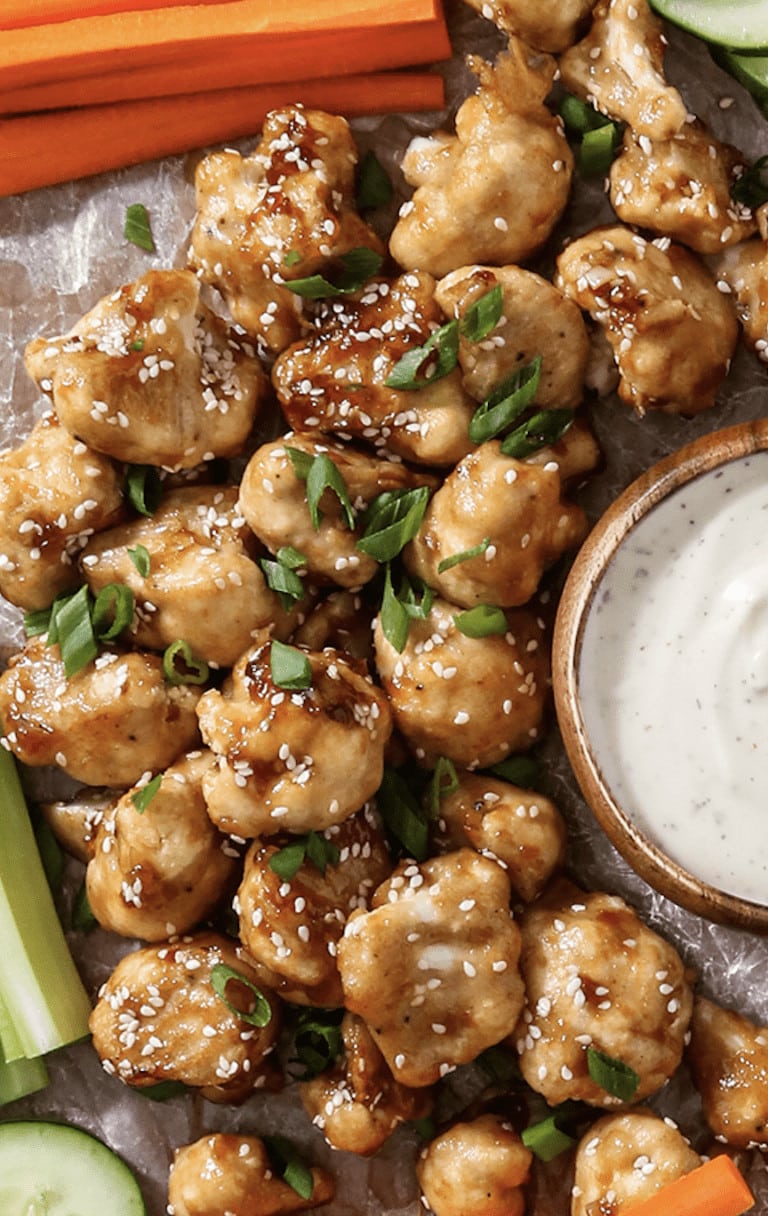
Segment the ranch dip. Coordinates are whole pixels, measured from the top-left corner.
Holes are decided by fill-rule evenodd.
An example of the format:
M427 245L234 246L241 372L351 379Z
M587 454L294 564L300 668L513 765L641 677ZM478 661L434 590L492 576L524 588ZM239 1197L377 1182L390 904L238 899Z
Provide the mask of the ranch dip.
M584 630L579 672L582 713L594 756L617 802L648 838L688 872L727 893L768 905L768 452L758 452L701 475L653 507L624 539L597 588Z

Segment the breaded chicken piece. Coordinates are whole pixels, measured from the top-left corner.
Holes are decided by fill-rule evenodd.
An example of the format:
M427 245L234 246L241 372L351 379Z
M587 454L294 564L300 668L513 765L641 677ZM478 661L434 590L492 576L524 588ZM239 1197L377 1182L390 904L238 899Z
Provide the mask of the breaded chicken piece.
M419 863L406 860L374 895L370 911L351 915L337 950L346 1008L363 1018L395 1078L409 1087L427 1086L505 1037L516 1023L524 997L518 966L520 934L509 910L510 883L499 866L467 849Z
M738 338L738 323L731 301L718 288L704 265L693 252L662 237L650 242L621 225L603 226L574 240L558 257L558 283L564 292L592 316L604 332L612 348L620 376L618 395L641 415L651 409L692 416L712 406L720 386L729 369Z
M346 119L297 105L270 112L264 120L260 142L254 154L244 157L234 150L211 152L200 161L195 175L197 213L191 239L190 262L204 281L218 288L236 322L268 352L277 353L299 337L302 326L302 298L283 285L290 281L328 272L341 257L360 247L384 254L380 239L355 211L355 176L358 154Z
M204 777L204 792L210 816L222 830L246 837L325 830L359 810L378 788L382 778L384 750L393 726L386 697L372 682L363 663L329 647L320 652L301 650L311 669L311 686L290 691L276 684L271 668L271 642L263 642L244 652L222 690L210 689L199 702L198 713L203 739L217 756L217 767Z
M663 22L652 11L647 0L599 0L593 11L593 23L586 37L561 55L559 64L562 82L569 91L589 102L612 119L626 122L636 134L659 140L669 139L681 129L687 118L687 110L679 92L666 81L663 64L665 43Z
M196 707L202 690L189 684L172 685L165 681L161 656L138 651L124 653L107 649L83 669L67 679L58 645L48 646L44 635L30 639L21 651L12 656L0 679L0 722L9 748L22 763L35 767L55 764L75 780L94 786L126 787L138 782L144 773L162 770L199 741Z
M63 426L95 450L120 461L182 469L219 457L236 456L245 441L268 388L267 378L250 345L201 301L199 280L189 271L153 270L102 299L63 336L35 338L27 347L24 361L31 376L50 396Z
M237 486L191 486L168 491L151 517L140 517L103 532L86 546L81 558L82 571L94 595L112 582L128 586L133 593L136 613L131 633L138 646L162 650L180 639L186 641L195 657L218 666L231 667L264 628L280 639L288 637L307 605L303 600L287 612L277 594L270 590L255 557L259 547L239 510ZM148 572L143 574L134 559L138 545L148 553Z
M581 403L589 354L589 339L585 323L578 307L547 280L532 272L516 266L489 267L476 265L462 267L438 281L435 297L447 317L464 320L469 309L498 285L502 293L502 311L498 322L487 336L479 342L460 336L459 352L464 388L477 402L482 402L507 379L541 355L542 361L539 385L533 401L540 408L574 408Z
M71 436L52 412L46 412L20 446L0 453L0 593L12 603L28 611L44 609L60 594L77 589L81 581L77 568L77 556L93 534L117 524L123 515L122 479L111 461Z
M532 47L544 51L556 53L561 52L574 43L594 6L595 0L538 0L534 5L528 0L467 0L468 4L505 33L517 35Z
M373 810L364 810L327 829L318 843L321 849L333 849L330 857L326 851L324 869L307 856L291 879L280 875L281 847L271 843L255 841L246 856L243 874L234 905L239 918L240 939L252 959L258 964L265 983L292 1003L338 1008L344 1001L336 960L337 945L350 912L367 906L372 892L390 875L393 866L380 823ZM291 848L291 839L286 839L283 846Z
M176 1150L169 1174L167 1216L268 1216L286 1216L327 1204L335 1195L335 1184L330 1173L318 1167L312 1167L312 1196L304 1200L291 1185L278 1176L263 1140L253 1135L212 1133Z
M651 1197L664 1186L699 1166L701 1159L671 1121L660 1117L648 1110L639 1109L605 1116L592 1125L580 1141L576 1152L574 1185L572 1193L571 1216L591 1216L595 1212L605 1216L617 1216L622 1210Z
M459 773L457 787L440 798L437 840L439 846L448 848L471 847L502 865L510 880L514 893L526 903L535 899L551 876L562 864L565 858L566 832L565 822L554 803L543 795L516 786L492 776Z
M373 659L372 632L373 606L364 602L361 596L349 591L334 591L316 604L293 633L293 643L315 650L320 650L328 646L344 651L356 658L368 661Z
M529 1179L534 1154L524 1146L515 1129L499 1115L488 1113L471 1120L458 1122L442 1132L421 1151L416 1169L425 1204L435 1216L523 1216L526 1206L525 1186Z
M159 785L140 811L135 802L143 787L127 792L100 820L86 872L86 889L89 906L100 925L112 932L149 941L162 941L178 933L187 933L209 916L224 895L236 869L237 852L222 837L208 817L202 791L202 775L215 763L210 752L196 752L183 757L161 775Z
M212 1102L241 1102L266 1083L265 1062L277 1043L281 1022L279 1001L268 992L262 992L240 949L229 939L209 931L159 944L145 946L124 956L101 989L89 1022L95 1049L106 1072L130 1086L141 1088L163 1081L180 1081ZM223 990L224 998L217 993L214 983Z
M554 58L536 54L514 36L494 66L473 55L467 62L480 81L478 92L464 101L456 115L456 135L441 131L412 140L401 165L406 179L416 189L412 199L403 206L390 239L390 253L404 268L425 270L438 278L462 266L481 262L504 266L523 261L540 249L557 223L567 203L574 162L560 121L543 105L556 72Z
M595 1106L608 1108L623 1104L589 1075L590 1047L634 1070L640 1079L632 1101L639 1101L660 1089L679 1066L694 1001L688 976L676 949L646 926L620 897L599 893L587 893L561 879L523 913L521 967L526 989L526 1007L515 1034L523 1078L553 1106L568 1099L581 1100Z
M507 612L507 634L474 638L461 633L454 620L458 608L441 598L435 598L427 618L412 621L403 651L399 653L385 635L379 614L374 631L377 670L388 697L395 725L419 760L428 765L443 755L464 769L493 766L512 752L530 748L539 737L548 690L549 664L543 623L527 608Z
M332 1067L300 1085L302 1101L307 1112L333 1148L366 1157L376 1153L401 1123L427 1117L431 1113L433 1101L429 1087L410 1088L395 1080L364 1021L359 1016L346 1012L341 1023L343 1055Z
M111 810L115 800L115 791L107 788L81 787L71 796L40 803L40 811L62 849L82 863L87 864L92 857L96 833L104 814Z
M694 1005L691 1041L687 1055L696 1087L701 1094L705 1118L719 1140L738 1148L768 1147L768 1027L760 1027L738 1012L723 1008L706 998L697 996Z
M665 140L654 140L626 129L621 154L614 160L609 174L611 203L620 219L680 242L702 254L712 254L744 240L756 231L756 222L751 210L736 203L731 196L731 189L745 167L743 155L735 148L720 142L699 121L685 124L679 132Z
M466 609L485 603L513 609L528 602L536 591L545 569L568 550L576 547L585 538L589 524L582 508L563 499L559 468L555 460L540 466L503 455L500 440L489 440L463 459L431 498L419 531L404 551L406 567L447 600ZM441 564L453 557L479 548L481 552L441 571Z
M718 284L724 292L731 294L740 321L745 342L763 362L768 362L768 242L756 237L725 251L719 262Z
M410 272L392 281L376 280L360 298L329 307L317 329L282 353L272 368L272 381L289 425L295 430L352 437L373 445L379 451L424 464L451 465L473 447L467 434L475 405L462 387L460 369L430 381L428 355L418 374L422 387L414 390L395 389L385 383L402 357L425 344L444 320L435 299L435 282L429 274Z

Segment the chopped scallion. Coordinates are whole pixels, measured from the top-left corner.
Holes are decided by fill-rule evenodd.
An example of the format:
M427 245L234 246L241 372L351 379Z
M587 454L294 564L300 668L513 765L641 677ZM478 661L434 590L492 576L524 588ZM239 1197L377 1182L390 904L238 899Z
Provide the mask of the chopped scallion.
M130 503L138 513L149 517L153 515L157 509L162 495L162 485L158 469L149 465L127 464L125 474L125 490Z
M544 447L556 443L569 429L575 419L575 411L567 409L548 409L536 413L503 439L501 445L501 452L506 456L522 460Z
M364 247L359 247L339 256L337 260L338 268L334 271L329 270L327 275L316 274L300 279L284 281L284 287L303 298L320 299L356 292L371 278L378 273L383 261L381 255L374 250Z
M172 685L192 684L196 685L205 683L209 675L208 665L202 660L195 657L188 642L182 639L178 639L167 647L163 655L162 663L165 679Z
M433 332L422 346L408 350L395 365L385 381L387 387L407 391L415 391L423 388L453 371L458 362L459 338L459 322L454 320L443 325Z
M640 1078L637 1072L621 1060L613 1058L593 1047L587 1046L587 1064L590 1077L597 1085L608 1093L624 1102L632 1102L640 1082Z
M128 555L135 568L141 577L146 578L150 572L151 564L151 560L149 552L145 546L139 543L135 547L127 549Z
M330 490L337 498L342 508L348 527L353 530L355 523L355 516L341 472L331 459L324 452L313 457L298 449L287 446L286 450L298 479L306 482L308 507L314 529L318 531L322 517L319 505L325 491Z
M497 635L502 636L507 632L508 626L506 615L500 607L487 604L479 604L471 609L463 611L453 616L453 620L459 632L468 637L477 639Z
M70 677L86 667L98 654L98 648L91 620L91 609L92 603L88 586L84 584L76 593L54 603L48 635L49 644L58 643L66 677Z
M489 768L492 774L512 784L528 789L537 789L541 781L541 771L539 763L530 756L520 755L510 757Z
M368 508L362 517L363 532L355 547L381 563L391 561L416 536L424 516L430 495L430 489L425 486L409 490L386 491L379 495Z
M309 689L312 684L312 669L311 664L306 654L297 648L274 639L271 644L270 651L270 668L273 682L277 688L292 691L303 691Z
M311 831L305 835L298 837L270 857L269 868L285 881L290 881L298 871L305 859L310 860L323 876L328 864L334 865L339 862L340 852L336 845L322 834L315 831Z
M343 1043L340 1025L344 1010L338 1009L305 1008L298 1015L294 1041L296 1052L296 1062L300 1063L304 1070L300 1079L307 1080L318 1075L327 1069L343 1051Z
M259 566L264 574L268 587L279 596L283 611L290 612L297 601L303 598L304 588L301 578L296 574L294 570L278 561L263 558L259 560Z
M216 963L212 969L210 979L215 993L232 1013L249 1024L261 1028L267 1026L272 1018L272 1009L270 1003L258 987L247 977L240 972L224 963ZM231 1001L227 995L227 988L232 983L240 985L247 989L251 999L252 1008L244 1011Z
M437 761L428 788L428 806L432 818L438 818L441 800L456 792L459 786L459 781L454 764L449 758L441 756Z
M547 1162L575 1146L576 1140L558 1126L556 1113L552 1113L544 1119L524 1129L521 1135L522 1142L529 1149L542 1161Z
M307 1200L311 1199L314 1188L314 1180L311 1171L303 1162L290 1142L281 1136L264 1137L264 1142L274 1169L279 1173L282 1178L302 1199Z
M385 768L381 785L376 796L376 804L388 831L408 856L420 861L427 857L429 848L429 827L423 811L409 785L395 769Z
M542 360L540 354L530 362L519 368L501 383L476 410L470 422L469 435L472 442L479 444L494 438L508 428L534 400L540 384Z
M375 153L370 150L365 153L359 166L356 195L357 208L361 211L374 209L390 202L393 194L393 187L389 177Z
M734 182L731 188L731 195L734 200L743 206L753 209L761 206L768 201L768 154L761 157Z
M463 315L460 324L460 333L467 341L475 343L480 342L490 334L498 323L502 315L503 303L502 284L497 282L492 288L473 302Z
M152 779L131 794L131 800L136 809L139 814L143 814L159 790L162 782L162 774L156 774Z
M107 642L115 640L132 623L134 612L134 597L132 591L127 586L119 584L109 584L99 591L92 609L91 616L93 630L98 641Z
M124 233L125 239L149 252L155 252L155 245L151 230L149 216L146 206L142 203L136 203L127 206L125 214Z
M441 574L450 569L467 561L482 555L488 549L491 544L491 538L485 537L480 543L465 550L449 556L440 561L438 568L438 574Z

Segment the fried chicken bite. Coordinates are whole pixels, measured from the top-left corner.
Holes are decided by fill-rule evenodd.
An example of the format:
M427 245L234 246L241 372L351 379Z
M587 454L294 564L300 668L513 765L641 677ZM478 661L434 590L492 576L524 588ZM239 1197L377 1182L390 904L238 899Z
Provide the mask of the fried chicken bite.
M217 767L204 777L204 792L210 817L224 831L246 837L325 830L356 812L377 790L382 777L384 749L391 732L391 716L385 695L373 684L363 663L329 647L319 652L301 650L311 670L311 684L305 689L286 690L276 683L271 668L271 641L254 645L242 656L222 690L211 689L201 698L198 713L203 739L217 756Z
M349 918L337 951L346 1009L362 1017L396 1080L412 1088L429 1085L505 1037L518 1019L524 997L518 966L520 934L509 910L510 882L500 867L466 848L422 863L405 860L373 897L370 912L358 911Z
M294 644L316 650L321 650L328 646L344 651L355 658L367 661L372 659L372 607L364 603L361 596L349 591L335 591L316 603L303 621L298 625L293 634Z
M504 456L500 440L489 440L463 459L431 498L419 531L403 552L407 569L452 603L467 608L485 603L513 609L530 601L547 567L568 550L574 548L585 538L589 524L582 508L563 499L559 467L555 460L540 465ZM476 555L441 570L441 565L448 559L475 549Z
M669 139L681 130L687 118L687 110L679 92L666 81L663 64L665 43L663 21L652 12L647 0L599 0L593 11L592 26L584 39L566 51L559 59L561 79L567 89L612 119L626 122L637 135L657 140Z
M303 841L309 852L292 877L285 877L286 854L276 844L254 841L246 856L243 875L234 904L239 917L241 942L260 967L264 982L292 1003L338 1008L344 1000L336 962L337 945L351 911L367 907L371 892L389 876L393 867L380 823L372 810L366 809L327 829L319 839Z
M80 583L76 558L92 534L115 525L123 516L122 480L111 461L72 437L50 410L35 425L29 436L17 447L0 452L0 595L27 611L45 609L60 594L77 589Z
M95 1047L105 1072L132 1087L142 1088L163 1081L178 1081L198 1091L209 1101L235 1103L244 1101L254 1090L268 1084L267 1059L277 1043L281 1020L279 1002L268 992L258 990L257 981L239 947L221 935L208 931L162 943L145 946L124 956L101 989L89 1023Z
M167 1211L170 1216L257 1216L281 1216L313 1209L332 1200L335 1193L335 1184L331 1175L320 1167L312 1167L312 1196L304 1200L291 1185L279 1177L271 1161L264 1141L254 1135L213 1133L176 1150L169 1174Z
M763 239L753 238L724 252L719 262L718 284L725 293L731 295L741 325L744 340L762 362L768 362L768 245Z
M425 1203L435 1216L523 1216L526 1206L524 1188L529 1178L533 1157L512 1126L497 1115L489 1113L469 1121L458 1122L432 1140L422 1151L416 1167L417 1175Z
M115 791L105 788L82 787L70 796L40 803L40 811L62 849L83 864L87 864L92 857L96 832L105 813L111 809L115 799Z
M601 893L586 893L561 879L523 913L521 920L522 948L520 964L526 991L526 1005L515 1034L523 1079L552 1106L571 1098L609 1109L622 1101L601 1087L590 1075L588 1054L590 1047L636 1071L640 1079L633 1101L639 1101L660 1089L680 1064L693 1001L689 977L675 948L645 925L621 898Z
M699 1166L701 1159L671 1121L660 1117L648 1110L639 1109L605 1116L591 1126L578 1145L575 1161L575 1174L570 1216L591 1216L595 1212L605 1216L617 1216L622 1210L651 1197L664 1186Z
M701 1094L705 1118L718 1140L739 1148L768 1148L768 1028L759 1026L738 1012L723 1008L706 998L697 996L694 1005L691 1040L687 1055L695 1085Z
M440 798L437 839L438 847L452 849L470 847L498 862L506 871L515 894L525 902L530 902L538 896L548 880L564 861L567 834L564 820L554 803L544 796L490 776L460 772L457 787Z
M390 704L394 723L418 758L429 766L441 755L466 769L490 767L513 752L530 748L539 737L547 695L549 663L542 622L526 608L507 612L507 634L475 638L462 633L455 622L456 607L442 598L435 598L427 618L412 621L404 648L400 653L385 636L380 615L375 622L374 640L377 669Z
M354 513L360 513L381 493L434 484L434 480L427 472L417 473L404 466L331 441L318 441L309 435L289 434L281 439L260 447L248 463L240 487L239 507L253 532L273 554L286 545L294 546L306 559L306 568L315 579L355 590L371 579L379 569L377 561L356 548L361 529L350 526L350 519L337 495L330 489L324 490L319 505L320 516L318 528L314 527L308 504L306 483L297 474L289 452L293 451L311 459L327 458L340 474Z
M140 517L100 534L86 546L81 558L82 571L94 595L112 582L126 586L133 592L136 613L131 632L138 646L162 650L183 638L195 657L218 666L231 667L264 628L280 639L288 637L306 605L303 600L287 612L277 594L270 590L255 557L254 538L238 508L238 487L194 486L168 491L151 517ZM148 568L145 573L133 558L141 545L148 553Z
M720 142L699 121L687 124L669 139L655 140L627 129L624 136L622 152L613 162L609 173L611 203L619 218L627 224L634 224L677 241L702 254L717 253L725 247L739 243L757 231L753 211L733 201L731 189L745 167L743 155L735 148Z
M584 381L589 355L589 337L579 308L547 280L532 272L516 266L487 267L474 265L463 267L447 275L437 283L435 297L446 316L463 321L471 308L498 285L502 292L502 309L500 318L489 334L479 342L460 334L459 355L464 387L475 401L482 402L505 381L539 356L542 360L539 386L533 400L539 408L575 408L583 398Z
M127 787L137 782L144 773L165 769L183 751L192 749L199 740L196 707L202 689L188 685L171 685L165 681L161 656L138 651L122 652L106 649L84 669L67 678L58 645L47 646L45 635L31 638L20 652L12 656L0 679L0 723L9 748L21 762L33 767L56 765L77 781L96 786Z
M451 465L472 448L467 431L476 406L462 387L459 368L430 381L427 355L424 368L418 368L419 389L407 390L388 387L387 381L401 358L425 344L444 320L435 299L435 284L430 274L410 272L392 281L378 280L370 284L359 299L330 304L315 330L281 354L272 368L272 381L289 425L298 432L311 430L354 438L373 445L378 451L428 465Z
M603 330L613 350L620 377L617 393L641 415L651 409L691 416L713 406L719 388L730 367L738 337L738 325L731 301L717 287L705 266L694 253L664 237L650 242L627 228L617 225L598 228L571 242L558 257L558 282L564 293L579 304Z
M342 257L361 247L383 255L381 240L355 211L355 168L359 157L346 119L298 105L275 110L266 116L257 150L245 158L234 150L218 151L203 157L196 171L197 214L191 238L190 261L203 280L219 289L235 321L268 352L277 353L299 337L302 326L302 299L284 284L330 270Z
M234 877L238 854L216 829L208 816L202 790L202 777L215 761L209 752L196 752L183 757L161 775L159 784L141 811L134 800L143 787L127 792L100 819L86 872L86 892L91 910L102 927L122 935L154 942L194 929L215 909Z
M390 239L390 253L403 268L424 270L438 278L459 267L481 262L504 266L528 259L545 243L566 207L574 162L560 121L543 105L555 74L555 60L533 52L514 36L494 66L473 55L466 60L480 82L478 92L464 101L456 115L456 135L441 131L413 140L405 153L401 167L408 183L416 188L412 199L403 206Z
M153 270L102 299L62 337L33 339L25 351L26 368L39 386L51 396L57 415L68 430L95 450L120 461L179 469L193 467L203 461L236 455L246 440L269 384L251 346L201 301L199 280L189 271Z
M332 1067L300 1085L301 1098L307 1112L333 1148L367 1157L376 1153L400 1124L429 1116L432 1109L432 1094L428 1087L410 1088L395 1080L364 1021L359 1016L346 1012L341 1023L343 1055Z
M539 0L533 5L527 0L465 0L468 4L505 33L517 35L532 47L544 51L556 53L561 52L574 43L594 6L595 0Z

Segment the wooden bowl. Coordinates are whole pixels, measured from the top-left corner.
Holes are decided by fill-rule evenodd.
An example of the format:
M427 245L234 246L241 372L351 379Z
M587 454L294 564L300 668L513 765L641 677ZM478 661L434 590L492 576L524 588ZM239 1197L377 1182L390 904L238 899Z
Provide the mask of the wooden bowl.
M631 866L654 888L680 905L711 920L768 934L768 906L720 890L674 861L645 835L611 790L584 721L580 676L585 626L596 599L596 592L621 543L644 517L665 498L704 473L742 457L768 449L768 419L733 426L698 439L653 466L626 489L599 520L581 548L569 574L558 609L553 640L553 679L556 711L565 749L582 793L608 837ZM765 846L756 839L755 850ZM766 797L768 801L768 776L766 772Z

